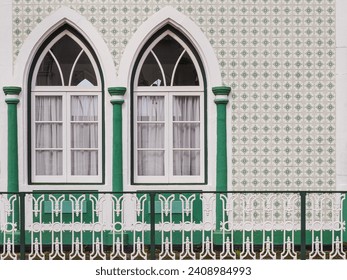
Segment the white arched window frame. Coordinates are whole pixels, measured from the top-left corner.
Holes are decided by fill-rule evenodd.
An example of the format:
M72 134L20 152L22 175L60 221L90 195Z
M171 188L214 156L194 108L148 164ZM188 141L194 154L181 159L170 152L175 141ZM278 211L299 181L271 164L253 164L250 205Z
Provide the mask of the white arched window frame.
M167 184L184 183L199 184L204 183L205 177L205 113L204 82L202 72L196 57L190 48L181 38L171 31L167 30L158 36L148 47L144 52L139 62L134 77L133 98L133 169L134 184L145 184L149 183L158 184ZM168 86L165 76L163 68L160 61L153 51L153 49L165 36L170 36L183 47L183 51L179 56L173 69L171 82ZM190 86L174 85L174 76L177 70L178 63L186 52L194 64L198 79L199 84ZM138 83L142 67L149 53L153 55L159 66L162 75L163 81L156 80L152 85L146 86L139 86ZM151 100L161 104L157 109L162 111L162 116L155 120L143 120L139 106L143 106L141 99ZM152 142L149 136L145 139L146 145L142 145L141 126L149 126L152 125L162 127L162 136L158 144ZM186 146L176 143L188 141L181 141L183 137L181 126L194 126L198 128L198 133L195 133L195 140L193 144ZM186 110L194 115L188 120L184 120L177 118L177 107L179 102L187 104L192 102L190 101L194 101L195 105L188 105ZM157 154L157 158L149 156L141 156L145 153L151 153L153 152ZM192 128L189 129L188 135L192 133ZM158 161L159 153L161 160ZM156 127L156 131L161 130Z
M31 84L31 102L30 111L31 121L30 125L31 133L31 183L102 183L102 102L101 79L96 62L89 50L78 37L66 29L52 39L41 53L34 67ZM57 59L50 49L64 36L69 36L81 49L75 59L68 77L68 81L65 85L62 70ZM58 68L62 85L46 86L37 85L37 78L40 66L47 53L51 54ZM96 81L95 86L85 80L80 84L72 86L72 75L79 59L83 53L87 56L94 70ZM50 125L52 136L45 133L39 135L38 126ZM53 120L38 117L41 113L42 116L49 114ZM91 137L91 141L83 141L83 138ZM50 154L51 156L38 156L40 154ZM86 109L90 115L86 117ZM59 153L59 160L57 156L52 156ZM86 130L94 131L85 133ZM45 136L51 138L45 140ZM53 130L55 134L53 141Z

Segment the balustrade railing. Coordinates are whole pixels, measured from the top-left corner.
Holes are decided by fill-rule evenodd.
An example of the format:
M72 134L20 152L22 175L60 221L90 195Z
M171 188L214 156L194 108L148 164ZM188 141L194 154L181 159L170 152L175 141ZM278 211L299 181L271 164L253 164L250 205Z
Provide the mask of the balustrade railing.
M37 192L33 193L0 193L0 259L164 259L338 259L346 259L346 241L345 221L347 216L345 194L337 192L232 192L225 193L207 192L148 192L110 193Z

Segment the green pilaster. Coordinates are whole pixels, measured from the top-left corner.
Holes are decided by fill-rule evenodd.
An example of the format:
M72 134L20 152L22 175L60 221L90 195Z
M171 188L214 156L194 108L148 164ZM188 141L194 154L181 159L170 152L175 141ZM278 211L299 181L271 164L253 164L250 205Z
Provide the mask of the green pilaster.
M213 86L212 90L215 96L215 103L217 106L217 145L216 168L216 191L222 192L227 191L227 141L226 118L226 106L228 102L228 96L230 92L231 88L224 86L214 87ZM215 243L220 244L224 241L220 239L222 235L217 233L220 228L220 224L223 219L223 214L222 203L219 195L217 195L216 208L216 228Z
M18 138L17 109L17 105L19 102L18 96L21 91L20 87L11 86L2 87L6 97L5 101L8 105L8 188L8 192L19 192L18 175Z
M123 97L126 91L126 87L111 87L107 89L112 97L111 102L113 106L113 165L112 170L113 176L112 191L117 192L123 192L123 173L122 150L122 105L124 101Z
M216 191L227 191L227 142L226 119L226 106L228 102L228 96L230 92L230 87L223 86L221 87L214 87L212 90L216 97L215 102L217 106L217 165Z

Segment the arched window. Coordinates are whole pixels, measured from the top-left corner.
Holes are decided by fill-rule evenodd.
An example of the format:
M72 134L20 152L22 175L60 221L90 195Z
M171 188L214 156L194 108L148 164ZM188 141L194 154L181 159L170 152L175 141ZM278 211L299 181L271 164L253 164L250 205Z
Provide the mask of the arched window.
M172 28L167 28L164 32L159 32L149 41L140 54L137 60L137 67L134 71L132 80L133 86L133 97L132 101L133 113L133 153L133 183L153 183L164 184L187 183L204 183L205 177L205 90L205 83L202 66L196 52L188 40Z
M29 168L32 183L100 183L102 179L102 89L99 67L94 55L90 49L77 33L70 30L64 29L47 40L38 52L34 60L29 81L30 93L29 111L30 115L30 144L31 156Z

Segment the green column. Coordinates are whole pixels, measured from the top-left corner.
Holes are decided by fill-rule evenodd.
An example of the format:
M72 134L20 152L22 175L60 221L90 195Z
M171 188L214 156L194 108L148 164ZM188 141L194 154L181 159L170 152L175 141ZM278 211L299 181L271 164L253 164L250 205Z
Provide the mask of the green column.
M107 89L112 97L111 102L113 106L113 157L112 178L113 176L112 191L115 192L123 192L123 173L122 150L122 105L124 102L124 95L126 91L126 87L111 87Z
M226 106L228 102L228 96L230 92L231 88L224 86L214 87L213 86L212 90L215 96L215 103L217 107L217 145L216 168L216 191L222 192L227 191L227 141L226 118ZM215 243L220 244L223 242L220 230L220 224L223 219L223 213L222 202L218 194L216 197L216 226Z
M8 105L8 165L8 192L19 192L18 173L18 139L17 116L17 105L19 102L18 96L21 91L20 87L11 86L7 86L2 88L6 96L5 101Z

